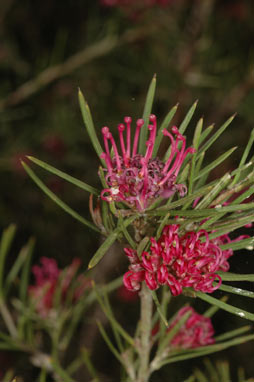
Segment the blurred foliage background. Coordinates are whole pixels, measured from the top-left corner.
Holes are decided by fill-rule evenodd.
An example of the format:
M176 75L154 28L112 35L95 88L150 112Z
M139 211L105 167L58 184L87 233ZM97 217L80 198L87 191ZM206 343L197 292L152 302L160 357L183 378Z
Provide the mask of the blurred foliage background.
M0 5L0 173L1 183L0 206L0 230L14 222L18 224L17 247L32 234L37 240L35 262L42 256L55 257L61 266L66 266L75 255L81 257L85 266L98 246L98 237L65 214L41 193L23 171L18 159L30 154L94 186L98 186L97 168L98 161L84 130L77 99L78 86L82 89L89 104L98 132L104 124L113 128L127 115L137 118L141 116L148 85L153 75L157 73L157 86L156 97L153 111L161 122L170 107L179 102L180 106L174 121L176 125L194 101L200 99L193 125L204 114L206 126L215 122L215 129L232 114L237 112L237 117L211 154L214 158L233 145L239 145L238 154L234 155L234 161L239 158L248 139L254 120L253 106L254 102L254 4L252 0L172 0L164 5L145 6L141 0L136 0L133 5L107 7L98 1L72 0L53 1L49 0L1 0ZM88 195L47 173L38 171L50 188L82 215L88 217ZM224 166L231 169L237 164L230 159ZM220 176L226 169L221 167L216 176ZM254 374L253 365L248 365L250 374ZM236 360L239 355L236 349L232 355Z

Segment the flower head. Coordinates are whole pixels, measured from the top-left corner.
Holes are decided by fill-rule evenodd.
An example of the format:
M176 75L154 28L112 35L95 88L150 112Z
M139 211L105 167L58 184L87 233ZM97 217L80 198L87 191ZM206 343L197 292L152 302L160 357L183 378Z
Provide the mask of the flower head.
M35 265L32 269L35 279L35 285L29 286L29 295L35 305L36 310L41 317L45 318L49 316L54 306L54 296L57 288L60 287L61 291L61 303L64 303L68 290L80 265L80 260L76 258L66 270L60 270L55 260L51 258L42 257L40 260L42 266ZM77 278L73 294L73 300L75 301L80 298L89 285L89 280L85 279L83 275L77 276Z
M169 327L168 331L172 330L182 317L188 312L191 312L189 317L184 324L170 342L173 347L187 349L192 348L196 348L202 346L213 344L215 342L213 337L214 331L210 318L200 315L191 307L182 307L178 312L175 318Z
M168 285L171 291L174 296L181 294L184 287L191 287L195 290L207 293L211 293L219 287L221 283L221 277L215 272L222 271L226 271L230 268L227 259L233 254L233 250L221 250L220 245L230 242L228 235L223 235L213 239L209 239L208 232L202 229L197 232L188 232L181 234L179 229L179 225L174 224L165 226L162 235L158 241L153 238L150 239L151 245L149 253L144 250L140 259L134 249L125 248L125 252L130 261L129 271L124 274L124 284L128 290L139 290L141 282L145 281L148 287L152 290L156 289L161 285ZM235 240L241 240L242 236Z
M184 196L186 192L186 186L182 184L177 184L176 180L184 160L188 153L193 153L195 149L191 148L186 149L186 140L178 130L176 126L172 127L172 135L165 128L162 133L169 138L171 143L171 151L169 157L165 163L157 158L153 158L153 152L156 136L157 124L155 115L151 115L149 128L150 136L146 143L147 148L144 155L138 153L138 146L140 131L144 123L143 119L138 119L136 123L136 128L132 148L131 145L131 117L124 117L125 124L119 124L118 127L121 151L120 155L114 139L108 127L103 127L102 132L104 139L105 152L100 155L105 161L107 167L105 177L108 187L102 191L101 196L102 199L109 202L113 201L126 203L129 207L142 211L146 209L154 200L160 197L167 198L179 191L180 196ZM111 144L113 153L113 157L111 157L109 144ZM126 129L126 140L123 134Z

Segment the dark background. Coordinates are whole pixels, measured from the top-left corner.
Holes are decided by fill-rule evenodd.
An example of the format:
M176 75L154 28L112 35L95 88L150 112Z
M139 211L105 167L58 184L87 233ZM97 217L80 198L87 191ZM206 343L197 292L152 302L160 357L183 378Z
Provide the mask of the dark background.
M153 110L160 122L172 106L180 101L180 107L175 119L175 125L181 120L193 102L199 98L198 107L191 125L190 133L199 118L204 115L206 126L215 122L215 129L235 111L238 115L228 130L210 152L210 160L232 146L238 145L237 153L213 175L220 176L227 170L235 167L246 144L254 121L253 105L254 101L254 5L252 0L173 0L166 6L145 7L141 5L122 7L104 7L99 1L71 0L0 0L0 139L0 230L15 222L18 227L16 242L17 249L31 234L37 238L34 262L41 256L55 257L62 267L70 263L73 257L82 257L84 268L98 246L98 236L64 213L37 188L21 167L19 160L30 154L92 185L100 187L97 173L98 161L83 125L78 103L77 92L79 86L89 103L98 133L103 125L113 128L127 115L137 118L141 117L147 89L153 74L157 72L157 88ZM87 194L55 177L34 167L45 183L67 203L85 217L89 218ZM239 357L239 350L235 349L228 355L234 360L240 358L249 375L254 375L253 364L247 362L245 356ZM235 325L235 319L225 313L221 327ZM246 255L239 266L238 262L231 266L248 271ZM159 378L167 378L163 371Z

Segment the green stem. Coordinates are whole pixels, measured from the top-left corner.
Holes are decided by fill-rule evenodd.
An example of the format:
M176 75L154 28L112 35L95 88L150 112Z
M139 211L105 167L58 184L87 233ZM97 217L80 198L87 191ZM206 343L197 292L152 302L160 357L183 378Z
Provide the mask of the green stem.
M149 290L145 283L143 283L142 288L140 295L141 303L141 307L140 330L140 347L139 351L140 361L138 373L138 378L136 382L148 382L150 373L150 358L151 342L150 344L152 325L153 301L152 295Z

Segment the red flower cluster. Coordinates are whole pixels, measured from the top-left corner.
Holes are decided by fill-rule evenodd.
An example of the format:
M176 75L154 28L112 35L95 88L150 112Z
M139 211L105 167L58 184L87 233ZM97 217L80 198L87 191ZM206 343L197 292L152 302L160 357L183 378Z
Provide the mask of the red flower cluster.
M214 330L210 318L208 318L198 314L192 307L182 307L178 312L175 318L169 327L167 331L171 331L179 321L187 312L191 312L190 316L179 330L177 334L173 337L170 343L173 347L186 349L195 348L202 346L213 344L215 341L213 337L214 335Z
M51 258L42 257L40 260L41 266L34 265L32 269L35 279L35 285L29 286L29 295L35 305L35 309L40 316L44 318L48 317L51 311L54 307L53 304L55 291L59 286L61 289L61 302L64 303L65 298L74 276L76 273L81 263L79 259L75 258L70 266L65 270L60 270L55 260ZM84 292L90 285L89 280L82 275L77 277L77 283L75 286L73 293L73 298L76 302Z
M207 293L211 293L219 287L221 283L221 277L215 272L220 271L226 271L230 268L227 259L233 254L233 250L221 250L219 246L230 241L228 235L223 235L210 241L207 231L202 229L197 232L187 232L182 235L179 232L179 225L174 224L165 226L162 235L158 241L153 238L150 239L151 245L149 252L143 251L141 258L139 258L135 250L128 248L124 249L126 254L129 258L131 264L128 271L124 276L124 284L127 289L134 291L139 290L141 282L145 281L148 287L152 290L156 289L161 285L168 285L173 295L176 296L182 293L182 287L191 287L195 290ZM244 237L240 236L237 240L240 240ZM213 284L217 281L216 285Z
M150 134L148 141L146 142L147 148L145 155L137 153L140 130L145 122L141 119L137 119L135 134L131 153L131 117L125 117L125 124L119 124L118 127L121 150L121 155L119 155L115 141L108 127L103 127L102 131L104 138L105 152L100 155L105 161L107 166L105 179L109 187L103 190L100 197L107 202L113 201L126 203L129 207L141 211L145 210L157 197L167 198L174 194L177 190L182 197L186 192L186 186L182 184L176 184L176 179L182 164L188 153L193 153L195 150L191 148L186 149L186 140L179 132L175 126L171 129L176 138L164 128L163 134L169 138L171 142L171 151L169 157L165 163L157 158L153 158L153 151L155 142L157 126L155 115L151 115L150 120L151 124L148 127ZM111 143L113 152L113 157L111 158L109 143ZM126 143L124 140L123 133L126 128ZM181 141L181 149L177 148Z

